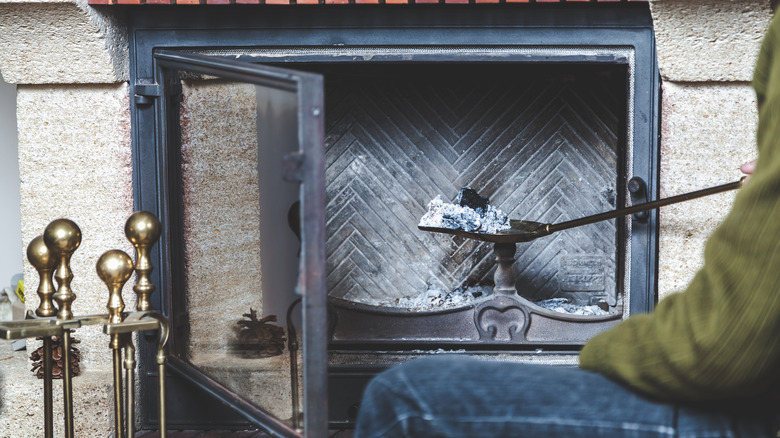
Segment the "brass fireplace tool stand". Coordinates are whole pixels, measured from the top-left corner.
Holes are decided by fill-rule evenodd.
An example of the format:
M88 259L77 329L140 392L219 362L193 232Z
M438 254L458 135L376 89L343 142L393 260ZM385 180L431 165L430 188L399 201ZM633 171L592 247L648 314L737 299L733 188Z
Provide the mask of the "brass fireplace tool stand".
M70 350L71 346L70 331L88 325L102 325L104 333L108 334L113 355L115 438L132 438L134 434L134 391L135 349L131 334L142 331L158 331L158 339L156 361L158 365L160 437L166 437L165 381L166 345L169 333L168 322L161 314L151 311L150 296L155 288L150 279L153 268L149 256L150 250L160 236L160 222L153 214L141 211L130 216L126 223L125 234L136 250L135 265L127 254L119 250L109 250L99 258L96 266L97 274L109 289L108 314L73 316L71 306L76 297L70 286L73 277L70 265L71 257L81 243L81 231L75 223L67 219L57 219L49 224L42 235L32 240L27 249L28 259L39 274L38 294L40 302L33 319L23 321L0 323L0 338L11 340L36 337L43 337L44 401L44 429L46 438L53 437L52 367L52 336L60 336L62 340L64 423L65 438L74 437L72 382ZM122 288L135 270L137 279L133 289L138 298L136 311L131 313L124 312L124 304L121 294ZM57 281L56 290L52 278Z

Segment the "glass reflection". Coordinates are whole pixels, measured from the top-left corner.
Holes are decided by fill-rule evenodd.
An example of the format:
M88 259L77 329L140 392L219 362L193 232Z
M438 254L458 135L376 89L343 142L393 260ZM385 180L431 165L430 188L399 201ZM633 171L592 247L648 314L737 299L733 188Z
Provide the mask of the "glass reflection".
M295 299L298 241L288 222L289 209L298 198L296 185L282 182L280 164L283 155L297 148L295 95L249 84L197 78L183 80L183 98L180 109L182 196L187 322L178 335L185 339L187 359L207 375L278 418L289 420L293 417L292 396L286 313Z

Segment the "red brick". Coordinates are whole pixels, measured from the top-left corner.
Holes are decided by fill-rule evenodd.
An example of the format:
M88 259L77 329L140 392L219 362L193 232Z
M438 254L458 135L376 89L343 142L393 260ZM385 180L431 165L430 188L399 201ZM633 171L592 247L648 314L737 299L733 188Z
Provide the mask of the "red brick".
M200 4L200 0L174 0L176 5L177 4L196 5Z
M265 0L265 4L272 5L287 5L291 4L291 1L289 0Z
M530 0L506 0L508 4L509 3L530 3Z
M227 5L232 3L232 0L206 0L206 4L211 5Z
M117 4L124 5L139 5L141 4L141 0L117 0Z
M475 2L479 4L488 3L499 3L499 0L475 0Z
M88 3L90 5L114 5L113 0L89 0Z
M388 4L408 4L409 2L409 0L385 0L385 3Z
M435 4L439 3L439 0L414 0L414 3L417 4Z
M319 4L319 0L297 0L296 4Z
M467 4L468 2L468 0L445 0L445 3L448 4Z
M153 4L154 5L167 5L172 4L172 0L146 0L145 3L145 4L149 5Z
M262 2L259 0L236 0L236 4L259 4Z
M562 1L560 0L536 0L536 3L562 3Z
M358 4L379 4L379 0L355 0L355 3Z
M348 4L349 2L349 0L325 0L325 4Z

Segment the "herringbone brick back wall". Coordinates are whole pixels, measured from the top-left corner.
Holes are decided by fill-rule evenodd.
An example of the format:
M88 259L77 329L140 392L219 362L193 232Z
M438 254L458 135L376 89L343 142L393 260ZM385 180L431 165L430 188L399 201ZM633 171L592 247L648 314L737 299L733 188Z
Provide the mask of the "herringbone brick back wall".
M460 186L472 186L513 218L555 223L614 209L618 200L616 188L619 175L621 134L626 112L625 81L619 75L555 74L524 75L513 70L485 69L492 75L459 75L457 66L426 78L417 73L404 77L327 80L326 95L327 223L330 296L361 302L388 301L407 296L417 296L431 288L448 292L462 286L491 284L494 262L491 244L419 231L416 226L432 198L441 194L446 202L454 202ZM569 294L582 303L597 295L615 303L617 258L616 224L611 220L519 245L516 266L518 289L529 298L538 299ZM561 287L562 268L576 258L604 268L597 286Z

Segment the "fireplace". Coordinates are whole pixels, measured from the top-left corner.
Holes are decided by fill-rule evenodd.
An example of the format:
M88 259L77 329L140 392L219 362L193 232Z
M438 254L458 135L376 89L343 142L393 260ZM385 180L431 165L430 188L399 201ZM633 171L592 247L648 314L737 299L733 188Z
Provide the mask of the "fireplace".
M134 159L140 207L160 213L168 234L159 251L159 281L173 292L156 304L173 320L172 357L175 386L201 388L251 421L284 436L296 436L298 426L314 437L325 425L348 426L353 419L362 386L378 369L422 355L456 352L486 358L574 365L583 342L632 314L651 310L655 298L656 214L612 220L518 244L514 248L421 231L416 225L436 195L451 203L461 187L471 186L513 218L556 223L657 197L658 82L650 17L646 5L623 4L607 7L547 7L543 5L388 9L345 8L325 13L320 9L269 10L263 15L242 16L239 9L217 13L198 10L150 20L143 12L133 15ZM281 355L248 358L236 353L236 321L274 315L280 328L290 323L301 332L302 352L292 351L296 331L286 326ZM547 305L557 300L588 309L592 314L571 314ZM193 419L185 405L171 414L184 424ZM297 423L298 400L303 406L303 422ZM628 190L630 179L642 190ZM301 184L282 185L281 177Z

